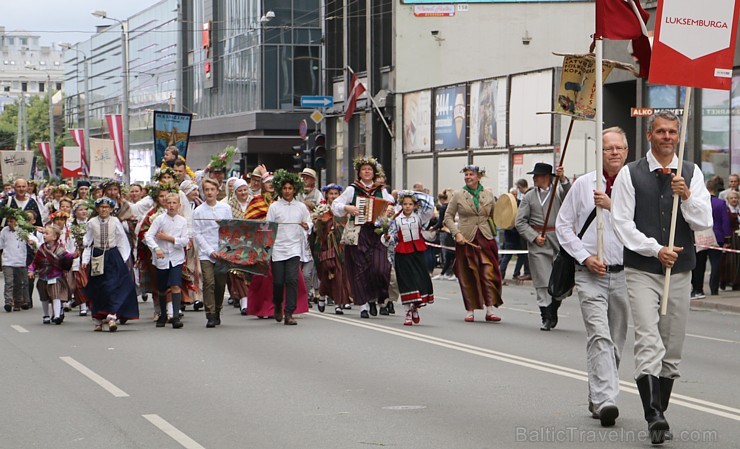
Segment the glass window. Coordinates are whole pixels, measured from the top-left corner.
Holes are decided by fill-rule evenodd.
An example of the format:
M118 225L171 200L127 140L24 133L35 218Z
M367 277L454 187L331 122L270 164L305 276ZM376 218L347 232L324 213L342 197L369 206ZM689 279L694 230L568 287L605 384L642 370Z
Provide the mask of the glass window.
M729 151L730 143L730 97L727 91L722 90L702 89L701 146L701 169L707 179L715 174L727 179L730 171Z
M277 52L277 47L269 46L264 48L264 100L263 109L278 109L277 102L278 71Z
M21 91L23 92L27 92L28 90L28 83L26 82L21 82Z
M39 92L42 92L42 94L45 90L45 83L43 82L39 82Z
M740 74L736 74L733 78L730 98L731 102L730 130L731 164L731 168L730 173L740 173Z

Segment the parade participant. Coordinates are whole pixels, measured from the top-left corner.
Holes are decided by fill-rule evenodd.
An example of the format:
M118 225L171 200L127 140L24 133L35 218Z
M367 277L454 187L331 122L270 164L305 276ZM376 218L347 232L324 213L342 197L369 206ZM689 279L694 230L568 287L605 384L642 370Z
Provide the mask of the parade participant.
M719 288L723 290L729 286L732 290L740 290L740 254L734 253L723 252L722 257L722 269L720 275L720 281ZM740 193L732 191L725 196L727 204L727 211L729 218L731 231L731 249L740 250L740 235L737 233L740 228Z
M136 217L132 210L131 205L121 194L121 182L114 180L107 180L100 186L103 188L104 196L114 201L116 204L111 213L111 215L117 218L125 228L131 245L135 233Z
M545 331L555 328L558 322L558 311L562 298L552 298L548 293L547 289L553 262L559 248L555 231L555 223L559 209L570 187L569 179L563 175L563 168L559 166L554 174L550 164L538 162L529 174L532 174L535 186L524 195L519 205L515 222L517 231L527 242L529 264L541 317L542 325L540 330ZM553 178L559 180L561 188L555 187L555 195L547 224L545 222L553 188Z
M398 191L398 198L402 212L392 219L388 233L383 237L386 241L392 239L396 242L395 251L395 271L402 304L406 312L404 324L409 326L420 323L419 308L434 302L433 285L426 267L425 254L427 246L421 234L421 230L426 226L434 213L434 203L419 200L414 192L406 190Z
M493 194L482 187L481 180L486 170L476 165L466 165L461 171L464 175L465 187L454 192L448 204L443 223L448 228L456 243L455 271L462 293L466 313L465 322L474 322L474 311L486 307L485 320L495 322L502 319L493 313L493 308L502 305L502 282L499 267L498 247L495 240L492 220L494 209L494 201ZM459 219L458 223L454 222L457 215Z
M733 173L728 177L729 184L729 188L721 191L718 196L719 199L727 201L727 196L729 192L733 192L740 193L740 174Z
M61 185L54 186L51 191L52 197L46 202L45 206L49 213L55 212L59 210L59 202L69 191L69 187L65 184L59 184Z
M71 253L75 252L77 248L70 234L70 226L69 221L70 215L62 210L66 207L65 201L69 201L65 198L60 201L60 210L50 215L50 220L48 224L56 227L60 232L58 243L67 251ZM62 304L64 312L68 312L71 310L70 306L73 301L74 279L70 268L64 271L64 276L67 283L67 296L62 298Z
M646 156L623 167L614 183L612 199L612 218L617 236L624 245L624 265L635 335L635 377L652 443L661 444L669 427L664 415L669 403L674 380L680 376L678 369L686 333L685 328L689 310L690 276L695 264L695 250L692 232L711 228L713 223L710 196L704 185L704 177L699 167L690 162L677 160L675 150L679 142L679 118L670 111L660 111L649 118L647 136L651 148ZM680 206L677 210L674 247L670 249L668 219L672 214L673 194L679 196ZM667 267L671 268L670 285L666 316L659 311ZM679 163L683 164L681 178L676 173Z
M33 211L36 219L31 223L37 227L41 227L46 220L48 215L42 213L39 205L35 199L29 197L28 192L28 184L26 180L22 178L15 179L14 186L15 194L12 196L5 199L0 203L0 208L5 206L22 210L23 211Z
M43 310L43 321L45 325L53 322L57 325L62 324L64 317L62 307L62 300L68 298L68 287L64 272L71 268L73 259L80 254L76 253L69 253L59 241L61 229L54 225L44 227L44 241L37 250L32 263L28 266L28 275L31 280L38 276L37 286ZM50 320L49 313L49 303L51 303L53 315Z
M87 286L83 289L84 295L92 300L92 316L95 324L94 331L102 331L104 321L108 326L110 332L115 332L117 328L116 319L125 320L138 319L139 315L135 286L132 275L126 264L131 255L131 249L124 229L120 221L111 214L117 203L110 198L104 197L95 201L94 207L98 215L89 220L83 242L85 249L80 270L86 270L91 263L91 271Z
M96 200L103 197L103 190L102 186L102 182L98 184L91 188L91 195L94 201L95 200Z
M4 277L4 310L7 312L25 310L29 309L28 266L28 244L38 246L38 242L29 232L32 225L28 223L24 214L17 209L5 207L0 210L0 215L6 218L6 226L0 232L0 251L2 251L2 269Z
M85 296L82 290L87 284L88 279L87 272L80 270L81 260L81 255L74 259L71 270L73 281L69 288L73 291L74 302L70 307L80 306L79 316L87 316L89 299ZM83 249L83 238L86 233L88 212L85 202L79 202L73 206L70 228L71 237L70 240L80 251ZM66 250L70 251L69 245Z
M315 224L310 238L313 243L314 253L318 255L316 268L319 279L319 295L318 310L323 313L327 302L329 298L335 304L335 314L342 315L344 306L349 304L349 288L343 265L344 257L344 247L340 243L342 234L347 218L338 218L332 213L331 208L333 201L341 194L343 186L335 184L330 184L322 188L326 201L318 206L312 216Z
M204 196L204 192L202 188L202 182L204 178L212 179L219 184L219 189L217 197L219 201L226 197L224 179L227 169L236 153L236 149L229 145L223 152L213 155L209 163L203 171L196 174L196 181L201 187L202 193Z
M454 240L448 229L444 224L444 218L450 198L454 192L450 189L447 189L438 194L438 210L439 218L435 227L439 235L439 242L441 246L450 247L454 246ZM450 249L442 248L440 253L440 257L442 265L440 273L432 278L434 280L438 279L443 280L456 280L453 270L455 258L455 251Z
M180 184L180 199L183 204L179 212L187 221L190 238L189 244L186 248L186 261L183 267L183 303L187 301L192 303L193 309L197 311L204 307L202 298L200 267L198 260L198 253L193 235L193 214L195 209L202 203L197 185L194 181L186 180ZM184 195L185 201L182 200Z
M259 165L254 169L249 178L249 201L261 193L262 189L262 180L264 176L268 173L264 165Z
M340 218L350 215L342 240L345 245L345 270L350 283L351 295L355 304L360 306L360 317L366 319L377 314L377 301L388 298L388 288L390 280L390 265L386 247L382 244L380 235L376 233L372 219L361 225L355 225L355 217L361 212L356 203L359 197L384 199L387 203L394 203L393 199L385 189L383 184L375 181L380 172L377 159L371 157L355 158L354 165L357 177L332 204L332 212Z
M143 198L144 193L141 185L137 183L132 183L129 188L129 194L128 199L130 203L135 204Z
M260 220L265 218L270 205L273 199L274 189L272 183L273 179L273 175L267 172L261 181L262 184L261 193L253 197L245 213L245 219L251 219Z
M170 146L165 149L162 163L160 168L170 167L179 173L179 171L176 167L180 164L183 168L184 172L182 178L178 177L179 183L187 179L193 180L196 178L196 174L186 165L186 159L179 154L179 150L174 146Z
M304 189L296 198L307 206L310 213L312 213L315 207L324 199L320 190L316 188L317 176L316 171L310 168L306 168L301 172L300 176L304 184ZM305 283L309 288L309 305L320 298L319 289L319 279L316 270L316 263L314 255L310 250L308 253L309 259L301 264L301 271Z
M245 273L230 270L227 276L227 286L231 297L238 298L240 311L242 315L247 315L248 292L248 281ZM244 218L249 202L249 190L246 180L236 178L232 178L234 181L231 188L234 193L231 196L228 203L232 211L232 217L242 219Z
M184 159L178 158L174 163L172 167L176 175L177 182L182 182L186 180L194 180L195 174L190 169L187 165Z
M158 295L160 299L159 306L159 316L156 322L156 327L164 327L167 321L167 312L166 303L162 299L166 298L168 289L171 293L173 310L179 311L181 303L182 273L185 257L185 249L190 239L190 235L187 224L187 220L178 213L181 206L179 194L170 192L166 194L166 214L162 214L155 219L145 235L146 244L155 255L154 262L157 274ZM172 318L172 328L182 328L183 325L178 314L174 314Z
M84 180L78 180L77 183L76 188L74 192L73 199L78 200L87 200L89 196L89 193L91 185L90 181Z
M279 223L271 256L272 263L271 267L273 280L273 295L274 317L277 322L284 320L284 325L297 325L292 313L296 312L297 295L297 287L299 274L300 262L307 257L306 231L310 231L312 225L309 212L306 206L295 198L295 194L299 194L303 188L303 182L299 177L281 168L275 172L274 182L278 200L273 202L270 206L266 217L266 221Z
M614 233L611 221L611 192L614 181L628 154L628 146L625 132L620 128L614 127L603 130L603 168L598 175L602 177L605 187L604 191L596 190L596 170L581 176L574 182L559 211L556 223L556 232L559 243L577 261L575 279L587 340L587 359L589 394L589 408L594 418L599 418L603 427L613 426L619 414L616 402L619 391L619 377L618 370L627 333L629 306L623 261L623 246ZM597 258L597 226L593 221L596 206L602 207L604 224L604 261ZM576 232L586 227L583 237L579 238Z
M704 289L704 283L707 260L708 259L710 263L710 275L709 280L710 294L714 296L719 294L721 264L722 252L716 250L704 248L697 248L696 261L696 265L692 272L692 282L691 299L705 298ZM725 201L717 197L721 178L715 175L706 182L706 187L711 196L711 204L713 220L713 234L718 245L726 248L730 248L732 237L732 231L730 223L730 217L727 211L727 205Z
M206 202L197 207L193 214L193 234L198 250L203 280L203 294L206 310L207 328L213 328L220 324L220 313L222 309L226 279L226 274L215 269L216 259L215 259L219 241L219 227L217 220L232 218L231 210L229 206L218 201L219 187L219 181L208 178L203 180L203 189L205 193Z

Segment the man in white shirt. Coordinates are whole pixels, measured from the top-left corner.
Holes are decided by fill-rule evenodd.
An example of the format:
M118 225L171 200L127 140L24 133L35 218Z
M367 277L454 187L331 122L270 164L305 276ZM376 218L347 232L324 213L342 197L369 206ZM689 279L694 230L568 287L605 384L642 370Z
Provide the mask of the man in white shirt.
M273 298L275 320L279 322L283 320L283 296L285 296L284 325L297 325L292 315L296 308L297 290L297 282L301 260L306 258L306 231L310 232L312 225L309 212L305 204L297 200L295 196L303 187L300 179L295 175L288 173L284 170L278 170L274 178L275 190L279 196L278 200L273 202L268 209L266 220L278 223L278 228L272 252Z
M193 232L200 260L203 279L203 293L206 310L207 328L213 328L220 324L220 315L223 305L223 300L226 281L226 272L217 272L215 268L216 261L215 257L219 242L219 226L216 220L227 219L232 219L231 207L218 201L219 187L218 181L210 178L203 179L202 186L206 201L195 209L193 216Z
M693 163L677 160L675 149L679 142L679 119L672 112L662 111L650 117L647 135L651 148L646 157L626 165L619 173L613 188L612 217L616 233L624 245L624 261L628 292L635 332L635 377L653 445L663 443L669 428L664 413L668 405L674 380L680 376L679 369L689 308L691 272L697 262L692 232L712 227L713 221L710 199L701 170ZM680 206L678 210L675 231L675 243L672 249L668 247L673 198L678 194ZM670 289L667 301L667 315L660 315L660 305L667 268L671 268ZM679 163L683 164L681 178L676 173Z
M729 182L729 188L724 190L719 193L718 198L727 201L727 194L731 191L740 192L740 175L735 173L730 175L728 180Z
M612 427L619 414L616 402L619 391L619 378L618 369L623 347L626 339L629 310L623 260L623 246L616 236L611 225L611 202L610 197L613 184L628 155L628 146L625 133L621 128L615 127L603 130L603 167L599 175L604 181L604 191L596 191L596 170L578 178L573 184L560 209L556 223L556 232L559 243L577 261L575 277L576 286L587 337L587 361L589 392L589 408L594 418L600 419L602 427ZM597 256L597 226L594 221L596 206L602 207L603 226L604 260L599 260ZM577 235L586 227L582 239Z
M38 227L42 226L44 222L48 219L48 213L42 213L42 209L36 201L28 195L28 182L22 178L17 178L14 183L15 195L4 200L0 204L0 206L5 206L19 209L25 211L34 211L36 219L33 224Z
M7 312L25 310L29 308L28 270L27 253L29 243L37 248L38 242L33 235L29 235L28 243L19 237L17 229L18 220L12 215L7 217L7 226L0 231L0 251L2 251L2 270L4 277L4 296L5 304L3 309Z

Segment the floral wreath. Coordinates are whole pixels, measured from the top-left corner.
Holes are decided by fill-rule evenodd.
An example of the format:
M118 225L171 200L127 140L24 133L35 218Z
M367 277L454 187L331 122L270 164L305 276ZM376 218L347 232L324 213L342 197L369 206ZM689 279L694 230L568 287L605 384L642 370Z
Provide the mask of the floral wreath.
M112 208L115 208L116 204L115 201L107 197L102 197L95 200L94 205L96 209L101 205L105 203L106 204Z
M164 191L171 193L179 193L179 186L175 184L169 184L154 183L147 186L148 194L152 199L156 201L160 193Z
M322 192L326 192L329 190L333 189L337 190L341 193L344 189L344 187L338 184L330 184L323 187L321 188Z
M58 211L51 214L50 214L49 218L50 222L52 222L56 219L63 219L66 221L68 220L70 216L67 212L62 211Z
M120 189L121 189L121 183L118 181L114 179L107 179L109 180L102 181L99 185L100 188L104 191L111 187L116 186Z
M278 196L282 196L282 188L285 183L291 183L295 188L295 195L297 195L303 191L305 184L298 174L291 173L284 169L278 169L273 176L273 184L275 191Z
M478 173L481 177L485 176L486 172L486 169L477 165L465 165L460 171L460 173L464 173L466 171L474 171Z
M225 171L227 167L231 162L233 158L236 153L236 148L232 146L227 146L222 153L213 155L207 167L212 171Z
M414 192L410 190L401 190L397 192L397 197L398 199L396 203L401 204L403 199L406 198L410 198L413 200L414 204L418 204L419 200L415 193L416 192Z
M379 166L377 159L371 156L365 156L354 159L353 164L355 171L359 170L363 165L370 165L378 172L380 171L378 166Z
M166 166L167 167L163 167L156 169L152 178L152 181L158 181L161 176L165 174L169 174L173 179L176 179L176 174L173 168Z

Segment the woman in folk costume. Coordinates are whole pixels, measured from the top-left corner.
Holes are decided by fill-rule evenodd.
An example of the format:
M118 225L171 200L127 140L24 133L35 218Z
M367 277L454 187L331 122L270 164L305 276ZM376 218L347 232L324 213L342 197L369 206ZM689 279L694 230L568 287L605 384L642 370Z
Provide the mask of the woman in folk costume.
M427 267L425 255L427 250L427 245L421 234L421 230L425 228L434 214L434 205L433 198L427 195L406 190L398 192L397 197L401 207L400 211L391 221L388 233L383 236L385 240L394 240L396 244L395 249L395 270L402 304L406 312L404 325L418 324L420 320L418 308L434 302L433 285Z
M91 298L93 319L95 324L94 331L102 331L104 321L109 327L109 331L113 332L117 330L116 319L125 320L138 319L139 315L135 284L131 273L125 263L130 258L131 252L125 231L119 220L110 215L116 204L113 200L104 197L95 201L97 216L89 220L83 243L85 247L81 269L86 271L87 265L91 265L90 277L87 286L83 289L86 296Z
M72 307L80 306L79 316L87 316L89 299L83 292L83 288L86 286L89 279L87 271L80 270L81 260L81 255L74 259L71 270L73 281L69 288L73 290L74 298L74 303L69 306ZM73 206L70 224L70 237L69 242L82 252L83 246L83 240L86 233L88 212L85 201L79 201ZM68 246L66 250L72 252L75 250Z
M358 178L332 203L332 211L338 217L350 216L344 231L342 241L345 245L345 264L346 274L349 280L351 296L355 304L361 306L361 319L377 315L377 302L387 299L390 279L390 264L386 248L381 241L381 236L374 231L375 227L371 219L363 225L355 225L355 217L361 212L356 203L359 197L383 199L390 204L394 203L393 197L385 190L384 184L375 181L379 174L379 165L376 159L371 157L362 157L353 162Z
M492 193L484 189L480 182L486 171L475 165L468 165L463 168L465 186L455 192L448 204L444 222L456 242L456 257L454 270L459 282L466 311L465 322L474 322L474 310L486 307L485 320L496 322L502 319L493 313L493 308L502 305L502 281L499 268L499 259L493 224L494 198ZM459 223L455 222L455 216L459 216Z
M247 274L243 272L234 270L230 270L227 275L227 287L230 293L233 298L238 298L240 311L242 315L247 315L248 290L249 280ZM234 178L231 188L232 193L230 196L228 203L232 210L232 217L235 219L244 219L249 203L249 189L246 181L242 179Z
M163 185L155 184L148 187L149 195L154 199L155 204L140 223L137 228L137 267L139 271L139 284L141 293L151 293L153 301L154 311L154 320L159 319L159 300L167 301L167 298L159 298L156 282L157 282L157 276L156 269L153 263L151 251L145 242L145 235L154 220L165 212L166 204L166 197L168 193L176 191L177 187L173 185ZM168 305L168 314L170 317L174 315L174 311Z
M311 239L314 250L317 273L320 281L319 286L320 298L318 304L319 311L324 312L327 300L331 299L335 305L335 314L342 315L344 306L350 303L349 296L349 287L344 270L344 247L340 242L347 218L338 218L331 212L331 206L335 199L341 194L343 186L335 184L331 184L322 188L325 198L316 208L313 213L314 227Z
M60 232L58 242L64 249L70 253L76 252L76 246L71 236L70 226L69 221L71 209L67 204L68 200L64 197L60 202L60 210L49 215L49 221L48 225L54 225ZM73 301L74 285L74 278L71 269L67 269L64 274L67 287L66 291L67 295L62 300L64 312L69 312Z
M184 180L179 186L181 202L181 209L180 214L186 218L188 224L188 228L191 236L190 243L186 249L186 260L183 267L182 278L183 284L181 292L182 293L183 309L187 303L192 305L194 310L197 311L204 307L202 299L200 266L198 262L198 254L195 241L193 237L193 211L203 202L200 197L198 186L193 180Z
M49 225L44 228L44 242L40 245L28 270L30 279L38 278L37 286L43 309L43 319L45 324L52 322L58 325L62 323L64 318L62 303L68 296L68 286L65 272L70 269L73 260L78 254L68 252L59 240L62 230L58 226ZM53 314L49 321L49 306L51 302Z
M255 274L251 276L251 280L248 287L248 298L246 314L252 316L256 316L260 318L268 318L274 316L273 293L273 279L271 272L264 276ZM246 219L255 220L265 220L269 206L273 201L275 190L273 184L274 174L268 173L262 178L262 193L251 200L244 214ZM297 303L295 314L301 314L308 312L308 298L306 286L302 276L298 276Z

